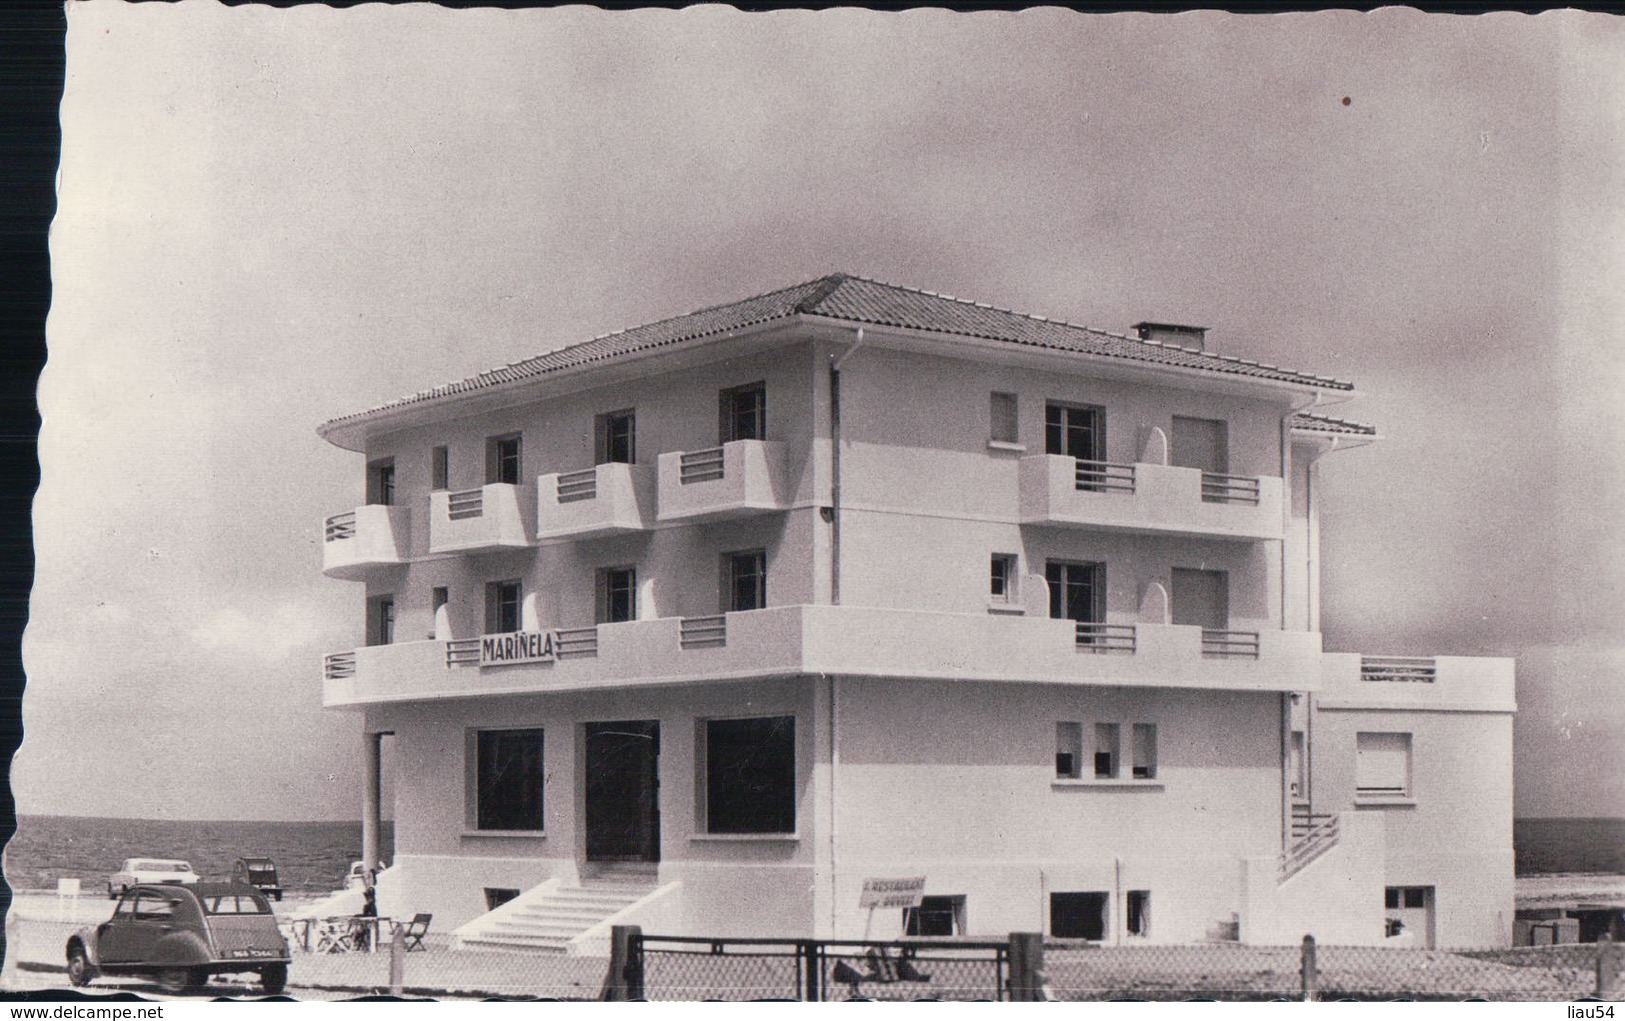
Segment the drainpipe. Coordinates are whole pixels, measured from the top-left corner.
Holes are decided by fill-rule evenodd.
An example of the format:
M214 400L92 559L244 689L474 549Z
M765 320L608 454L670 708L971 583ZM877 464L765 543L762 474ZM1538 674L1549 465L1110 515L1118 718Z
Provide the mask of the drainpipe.
M860 327L856 329L855 341L830 365L830 429L832 449L831 473L831 605L840 605L841 527L841 470L840 369L864 342L864 329Z
M1120 857L1114 856L1114 897L1112 914L1113 920L1114 945L1121 947L1126 913L1123 905L1121 872L1122 862Z
M836 861L837 857L837 818L836 803L837 777L840 754L838 731L837 676L831 673L827 678L829 712L830 756L829 787L829 855L831 923L829 931L831 938L837 938L838 907L837 900L838 890Z

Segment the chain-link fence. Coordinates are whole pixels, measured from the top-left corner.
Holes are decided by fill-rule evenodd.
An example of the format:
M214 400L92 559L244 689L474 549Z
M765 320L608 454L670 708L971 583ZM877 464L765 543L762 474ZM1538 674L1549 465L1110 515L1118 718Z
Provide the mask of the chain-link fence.
M749 999L836 1000L1004 999L1008 970L1008 944L991 942L946 944L920 941L887 942L738 939L734 940L638 935L629 948L633 969L641 974L641 995L650 1000Z
M658 1000L852 999L1285 1000L1289 999L1567 1001L1592 997L1617 998L1625 987L1621 947L1608 943L1512 948L1434 950L1372 946L1250 946L1233 943L1115 946L1014 936L1008 942L920 941L721 940L645 935L623 928L606 958L516 949L456 947L448 933L430 933L420 949L400 950L390 944L331 952L295 948L286 993L298 999L340 999L383 994L444 998L530 998L596 1000L606 996ZM35 918L8 923L4 984L11 989L66 989L65 946L79 922ZM256 975L214 976L203 989L179 994L190 997L263 995ZM99 977L88 992L130 992L153 997L175 994L145 977ZM1021 938L1031 949L1018 953Z

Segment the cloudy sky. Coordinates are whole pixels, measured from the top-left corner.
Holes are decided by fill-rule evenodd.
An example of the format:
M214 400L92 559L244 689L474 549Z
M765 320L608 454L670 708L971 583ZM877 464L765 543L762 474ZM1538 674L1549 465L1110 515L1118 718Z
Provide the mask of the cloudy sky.
M1394 10L1371 14L1086 16L1051 9L1017 13L450 11L430 7L270 8L80 2L70 5L62 167L36 519L38 574L26 647L25 743L12 772L21 812L163 817L355 818L358 800L358 719L320 710L319 657L359 642L360 586L320 577L320 520L361 501L361 458L317 439L320 421L563 344L840 270L1120 331L1143 318L1210 324L1217 350L1353 380L1367 397L1336 411L1380 426L1385 441L1325 461L1325 645L1350 652L1519 656L1519 814L1625 816L1625 553L1618 536L1625 505L1625 210L1625 22L1599 15L1453 17Z

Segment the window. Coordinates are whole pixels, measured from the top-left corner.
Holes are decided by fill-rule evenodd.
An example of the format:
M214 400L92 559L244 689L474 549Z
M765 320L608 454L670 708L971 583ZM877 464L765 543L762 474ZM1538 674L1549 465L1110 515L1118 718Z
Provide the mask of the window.
M1083 622L1102 623L1104 618L1104 565L1096 563L1079 563L1049 560L1044 567L1049 589L1050 618Z
M775 834L795 832L795 720L792 715L741 719L702 720L699 737L704 749L698 759L704 765L703 788L704 831L711 834Z
M1078 406L1050 403L1046 407L1046 453L1062 455L1084 460L1105 461L1105 434L1104 409L1091 406Z
M635 620L637 616L636 599L636 573L633 567L606 568L599 572L599 585L597 623L610 623Z
M904 936L955 936L965 934L966 897L962 895L923 896L918 907L903 909Z
M447 639L451 638L449 622L449 589L445 587L434 587L431 594L433 630L429 637L433 639Z
M1082 759L1082 724L1075 722L1057 722L1055 767L1057 779L1081 779Z
M1225 421L1179 416L1174 416L1172 423L1173 431L1171 439L1170 462L1172 466L1199 469L1207 473L1228 474L1227 425Z
M501 436L492 437L487 440L487 484L497 483L516 485L520 483L521 473L521 439L518 433Z
M766 582L765 550L754 550L728 553L723 554L723 612L733 612L760 609L767 607L765 588Z
M723 390L719 394L719 432L720 442L725 443L740 440L766 440L765 399L766 390L764 381Z
M1105 939L1109 894L1105 892L1059 892L1050 894L1050 934L1056 937L1100 941Z
M1129 935L1144 937L1150 935L1150 892L1143 890L1129 890L1126 895L1125 905L1126 923L1126 930Z
M992 392L990 398L990 442L1015 444L1019 442L1018 409L1017 396L1012 393Z
M435 490L444 490L449 488L449 449L445 446L437 446L432 448L431 455L431 488Z
M520 631L521 627L521 608L522 586L518 580L490 582L486 587L486 621L485 634L503 634Z
M596 464L616 463L635 464L635 411L628 409L598 416Z
M370 462L367 471L367 504L372 505L395 505L395 466L393 458Z
M1305 744L1305 732L1301 730L1292 730L1290 739L1289 758L1290 795L1295 798L1303 798L1307 796L1307 786Z
M1004 603L1013 602L1016 598L1017 556L1013 554L996 553L991 556L991 571L990 598L994 601Z
M1171 619L1173 624L1195 626L1213 630L1226 630L1229 625L1227 572L1178 568L1171 571Z
M543 733L542 729L475 731L476 770L475 783L475 827L480 830L510 830L539 831L543 829L543 792L544 788Z
M487 911L492 911L504 904L517 898L521 891L515 888L484 888L484 894Z
M1120 727L1114 723L1096 723L1095 729L1094 775L1098 779L1109 779L1118 777L1120 756Z
M394 639L395 615L395 598L391 595L372 598L369 602L368 627L368 645L375 646L392 644Z
M1157 736L1156 724L1137 723L1132 726L1132 776L1136 779L1154 779L1157 774L1156 754Z
M1411 765L1411 735L1407 733L1374 733L1362 732L1357 734L1356 753L1356 797L1409 797L1411 789L1410 781Z
M135 920L146 921L168 920L175 914L176 899L156 893L143 891L140 895L134 913Z

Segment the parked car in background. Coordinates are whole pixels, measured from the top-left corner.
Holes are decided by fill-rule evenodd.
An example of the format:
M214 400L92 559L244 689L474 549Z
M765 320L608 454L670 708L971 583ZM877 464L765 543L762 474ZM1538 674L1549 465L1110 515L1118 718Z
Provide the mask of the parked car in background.
M243 857L237 859L234 865L231 879L234 882L252 886L273 900L280 901L283 893L275 863L272 859L261 857Z
M235 883L194 883L190 885L140 884L126 890L108 922L78 930L66 944L67 971L73 986L84 986L99 976L150 976L169 989L177 991L201 988L217 973L257 972L265 993L280 993L287 983L290 948L265 897L253 887Z
M134 886L145 883L164 883L187 884L200 882L200 878L186 861L166 859L140 858L125 859L121 869L110 877L108 883L108 895L110 899L117 899Z

